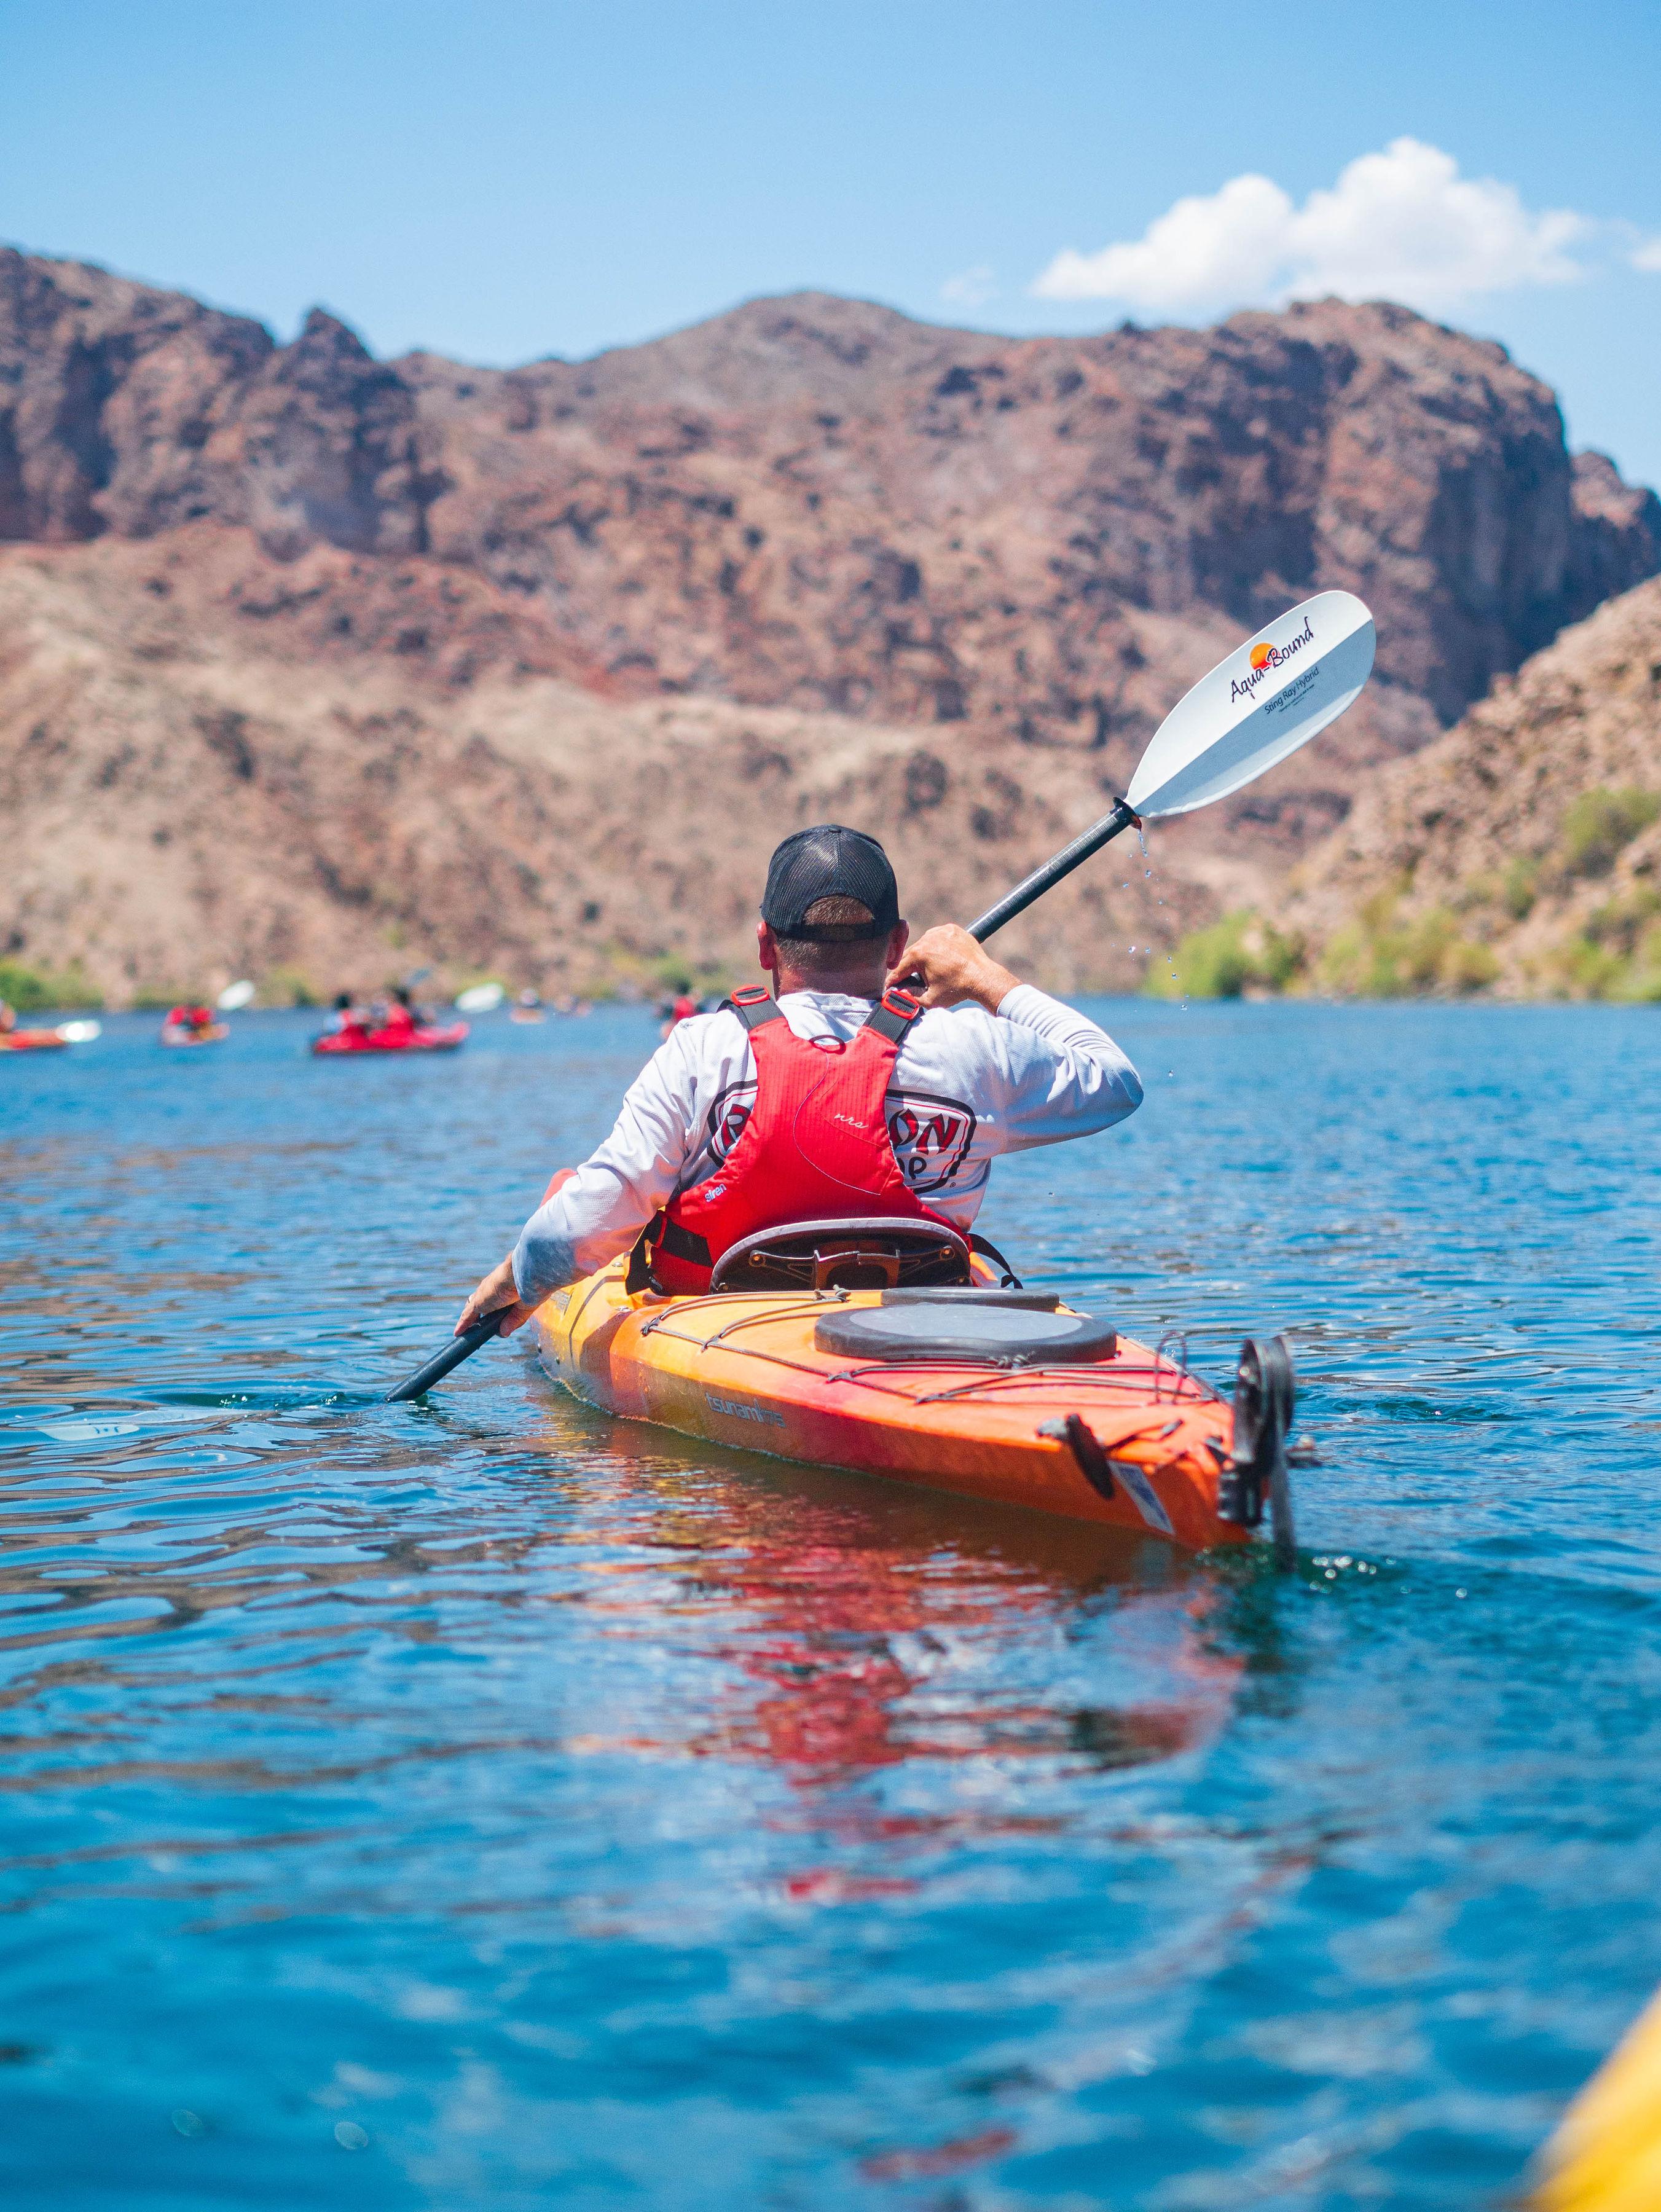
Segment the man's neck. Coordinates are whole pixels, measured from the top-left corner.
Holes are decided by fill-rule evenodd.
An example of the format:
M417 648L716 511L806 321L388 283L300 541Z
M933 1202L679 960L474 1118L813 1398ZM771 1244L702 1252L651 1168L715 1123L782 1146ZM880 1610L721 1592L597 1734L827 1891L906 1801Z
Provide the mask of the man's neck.
M881 997L885 981L881 970L834 975L806 974L780 968L773 975L773 994L776 1000L794 993L806 992L825 995L844 995L874 1001Z

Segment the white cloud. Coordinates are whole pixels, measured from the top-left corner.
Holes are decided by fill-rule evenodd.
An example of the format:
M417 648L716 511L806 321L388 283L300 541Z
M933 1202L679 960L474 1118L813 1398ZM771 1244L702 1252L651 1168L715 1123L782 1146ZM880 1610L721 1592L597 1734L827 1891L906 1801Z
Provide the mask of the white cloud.
M997 295L995 272L990 264L978 264L944 281L939 289L941 301L952 305L973 307L983 306Z
M1453 157L1421 141L1403 137L1348 164L1332 187L1311 192L1300 207L1269 178L1249 173L1234 179L1213 195L1179 199L1136 240L1116 243L1089 254L1069 249L1056 256L1031 288L1037 296L1054 299L1116 299L1141 308L1172 312L1335 295L1349 299L1390 298L1429 310L1445 309L1484 292L1572 281L1586 272L1570 249L1591 237L1596 226L1569 210L1528 210L1514 187L1493 179L1462 179Z
M1634 247L1629 255L1630 264L1635 269L1648 273L1661 273L1661 237L1654 237L1641 241Z

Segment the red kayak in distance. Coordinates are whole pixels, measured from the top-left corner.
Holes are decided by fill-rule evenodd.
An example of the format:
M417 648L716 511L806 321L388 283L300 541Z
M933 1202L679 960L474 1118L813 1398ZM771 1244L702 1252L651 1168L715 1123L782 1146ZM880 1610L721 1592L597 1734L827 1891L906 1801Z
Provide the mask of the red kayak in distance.
M313 1040L310 1049L313 1056L337 1056L371 1053L444 1052L459 1049L469 1034L469 1025L464 1021L443 1026L393 1027L371 1030L355 1025L341 1030L322 1034Z

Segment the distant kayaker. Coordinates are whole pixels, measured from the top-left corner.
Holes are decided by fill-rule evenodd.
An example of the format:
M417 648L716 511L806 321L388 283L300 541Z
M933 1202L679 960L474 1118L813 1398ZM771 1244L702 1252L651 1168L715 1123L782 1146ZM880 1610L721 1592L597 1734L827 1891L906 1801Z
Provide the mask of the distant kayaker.
M16 1015L15 1010L3 998L0 998L0 1035L9 1034L16 1028Z
M966 1236L980 1209L995 1157L1101 1131L1133 1113L1143 1096L1137 1074L1118 1047L1092 1022L1015 977L958 926L935 927L911 944L888 859L875 839L834 823L795 833L772 855L757 932L759 958L772 987L738 992L722 1011L678 1021L629 1092L611 1136L530 1218L513 1253L481 1281L465 1304L456 1330L505 1307L504 1334L520 1327L545 1297L636 1246L654 1284L672 1292L706 1288L713 1264L740 1237L796 1221L873 1216L942 1219Z
M417 1025L417 1016L408 989L401 986L395 988L380 1026L384 1032L401 1033L412 1032Z
M698 1003L687 991L681 991L660 1007L661 1021L660 1036L666 1040L678 1024L697 1015L699 1011Z
M338 1032L363 1029L366 1025L362 1012L356 1005L351 992L338 993L333 1002L333 1028Z

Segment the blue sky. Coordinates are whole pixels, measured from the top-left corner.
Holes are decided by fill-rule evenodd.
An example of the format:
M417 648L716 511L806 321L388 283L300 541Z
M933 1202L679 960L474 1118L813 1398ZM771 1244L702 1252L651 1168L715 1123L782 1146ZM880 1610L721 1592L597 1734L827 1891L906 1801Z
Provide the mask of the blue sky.
M1661 5L1597 0L1574 10L1488 0L1288 9L916 0L807 5L522 5L522 0L271 0L257 9L229 0L0 0L0 240L93 260L259 315L286 336L313 301L333 307L383 354L418 344L492 363L587 351L654 335L758 294L814 286L873 297L927 318L1021 332L1189 319L1330 284L1413 292L1445 320L1499 337L1561 390L1574 441L1609 449L1629 473L1661 483ZM1147 235L1183 199L1197 206Z

